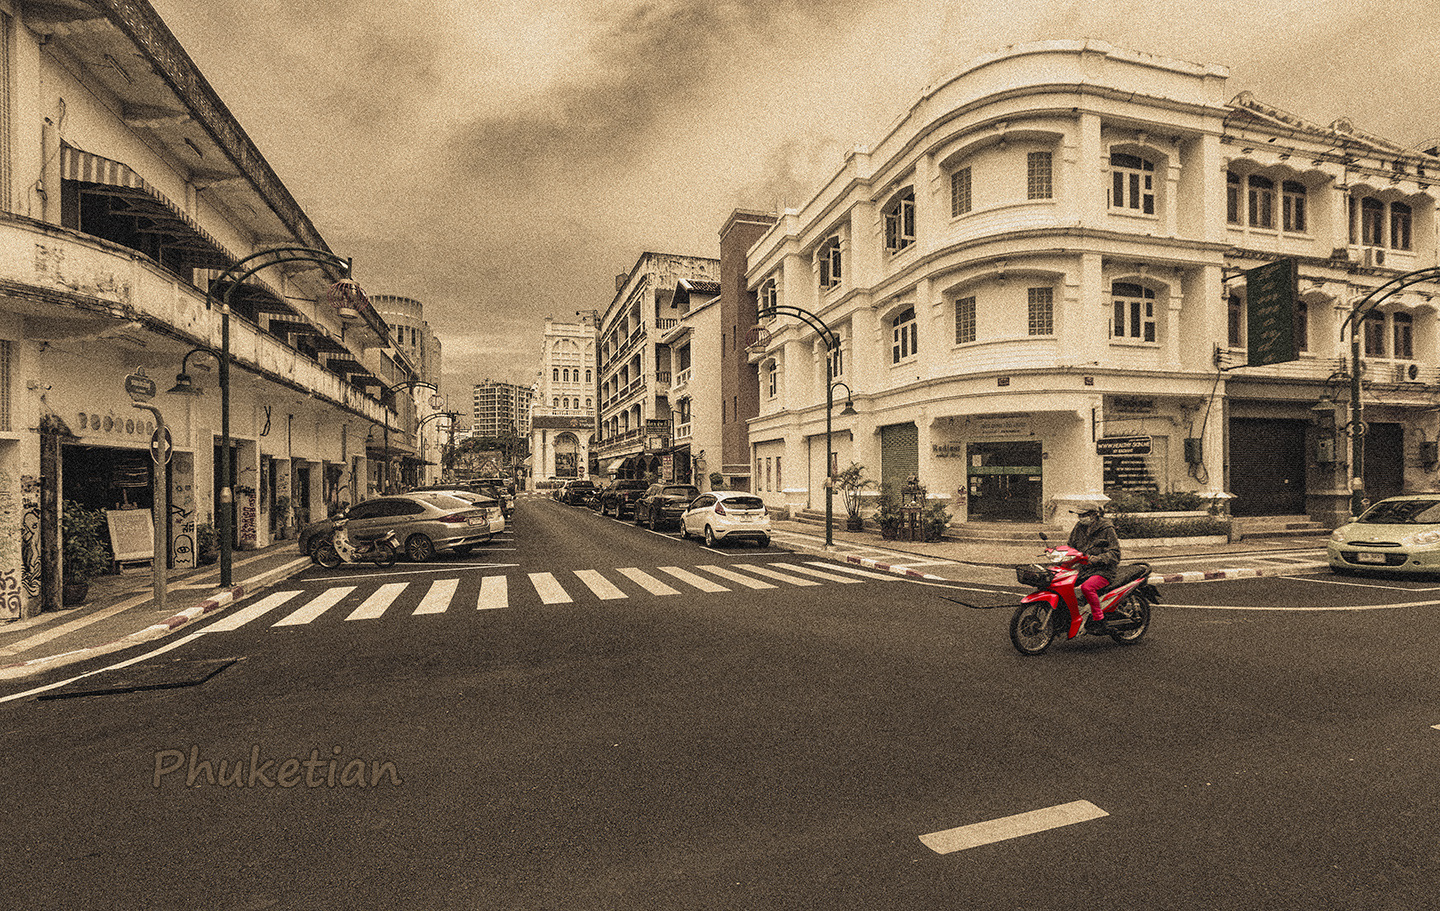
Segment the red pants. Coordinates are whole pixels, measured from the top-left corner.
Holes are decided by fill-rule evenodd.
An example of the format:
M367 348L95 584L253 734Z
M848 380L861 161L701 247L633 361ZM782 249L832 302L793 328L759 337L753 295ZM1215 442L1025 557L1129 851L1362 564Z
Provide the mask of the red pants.
M1099 592L1110 584L1108 579L1101 575L1092 575L1084 580L1078 588L1089 605L1091 619L1099 619L1103 617L1099 600Z

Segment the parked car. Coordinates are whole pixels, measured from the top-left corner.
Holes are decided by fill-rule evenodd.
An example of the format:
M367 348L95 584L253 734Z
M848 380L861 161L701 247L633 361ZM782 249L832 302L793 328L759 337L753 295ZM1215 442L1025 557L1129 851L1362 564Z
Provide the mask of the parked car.
M503 529L503 515L496 515L496 508L483 506L439 491L422 491L373 498L353 505L341 513L347 520L347 529L353 540L368 541L394 530L408 558L418 563L431 559L438 553L468 554L474 546L488 542L494 533L491 529L497 519ZM334 530L332 520L326 519L305 525L298 538L299 549L314 558L319 547Z
M423 493L438 492L464 500L491 511L491 528L493 533L498 534L504 531L509 524L510 512L505 508L504 501L486 492L443 486L429 486L409 491L413 493Z
M724 540L751 540L763 547L770 543L771 521L762 499L754 494L732 491L719 491L703 494L694 500L681 515L682 537L701 536L707 546L714 547Z
M1391 497L1376 503L1354 521L1338 528L1332 533L1328 546L1328 560L1332 570L1343 573L1369 569L1418 574L1440 572L1440 493Z
M600 492L599 512L603 515L612 514L618 519L633 514L636 501L644 495L649 486L644 480L634 479L615 479Z
M515 501L515 496L512 482L504 478L487 478L471 480L464 485L464 489L491 497L499 501L504 512L505 518L509 520L513 512Z
M583 505L597 492L598 488L591 479L583 478L569 480L561 490L558 499L568 505Z
M692 502L700 495L700 491L692 485L677 485L655 484L648 488L640 499L636 502L634 510L634 523L657 530L672 523L678 523L680 518Z

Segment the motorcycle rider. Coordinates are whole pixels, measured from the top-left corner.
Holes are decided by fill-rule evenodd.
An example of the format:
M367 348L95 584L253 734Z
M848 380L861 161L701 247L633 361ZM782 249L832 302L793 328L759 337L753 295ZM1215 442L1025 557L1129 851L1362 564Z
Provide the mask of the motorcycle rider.
M1067 542L1068 546L1086 555L1090 561L1082 567L1079 588L1089 606L1090 621L1097 625L1104 622L1098 593L1109 585L1121 559L1119 539L1112 522L1099 506L1087 506L1077 510L1077 521Z

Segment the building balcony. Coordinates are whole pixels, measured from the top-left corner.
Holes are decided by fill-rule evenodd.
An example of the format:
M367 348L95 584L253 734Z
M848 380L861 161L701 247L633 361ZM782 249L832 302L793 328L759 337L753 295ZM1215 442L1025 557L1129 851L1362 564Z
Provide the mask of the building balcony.
M677 442L690 440L692 436L693 427L692 423L687 422L685 423L677 424L675 429L674 440Z

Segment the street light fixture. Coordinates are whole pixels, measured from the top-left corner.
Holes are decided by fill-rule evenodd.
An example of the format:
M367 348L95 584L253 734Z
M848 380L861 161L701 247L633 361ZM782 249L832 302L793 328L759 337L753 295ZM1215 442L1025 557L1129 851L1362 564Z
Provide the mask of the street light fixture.
M826 507L825 533L825 548L833 549L833 519L834 469L832 447L832 418L834 390L836 386L845 386L847 393L846 405L841 414L845 416L856 415L852 400L853 394L847 384L835 381L831 373L833 362L832 354L840 348L840 338L821 318L807 310L792 305L776 303L759 309L756 316L763 319L781 315L796 317L815 330L827 347L826 366L826 479L824 483Z
M222 346L219 358L219 384L221 395L221 452L219 476L219 501L216 519L217 535L219 540L220 586L229 587L232 583L233 492L231 486L230 455L230 327L231 299L234 291L252 275L268 267L291 262L312 262L337 268L343 272L342 281L348 280L352 262L327 251L296 245L284 245L266 249L242 258L211 282L206 294L206 308L211 309L211 300L216 288L225 285L221 306L221 326ZM177 378L177 387L186 386Z
M198 354L202 354L214 357L218 360L218 355L207 347L198 347L187 352L183 359L181 372L177 374L175 385L166 390L167 394L198 396L203 394L203 390L195 386L192 378L188 371L188 363L191 356Z

